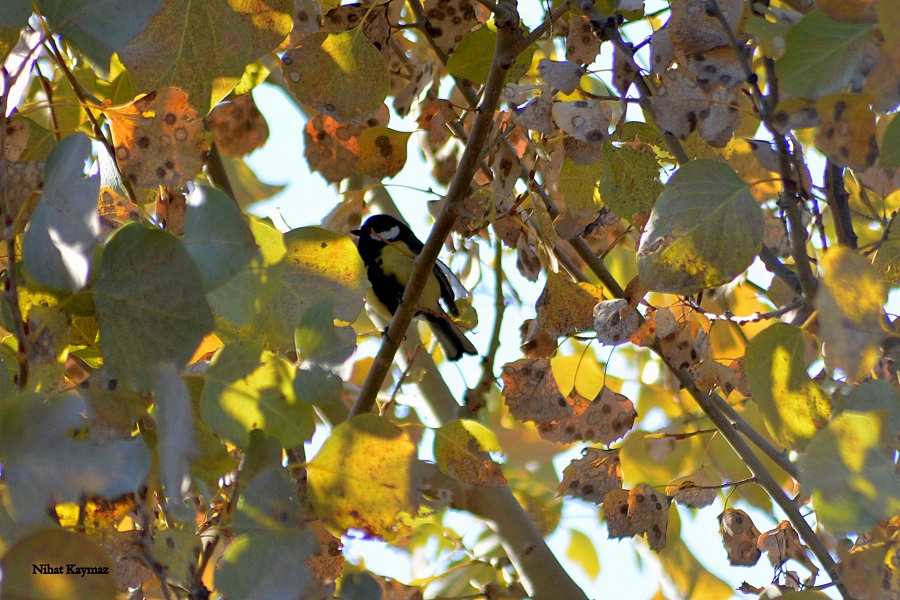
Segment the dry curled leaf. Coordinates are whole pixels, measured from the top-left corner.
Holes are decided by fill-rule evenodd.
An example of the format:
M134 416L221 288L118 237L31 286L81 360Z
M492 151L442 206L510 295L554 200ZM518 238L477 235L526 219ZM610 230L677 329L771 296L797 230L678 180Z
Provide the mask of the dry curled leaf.
M594 35L588 18L584 16L574 14L569 18L568 27L568 33L566 39L566 59L572 62L584 65L590 65L595 59L600 50L600 42Z
M104 107L103 110L109 120L115 149L115 158L123 174L134 184L141 187L154 188L158 186L182 187L199 173L207 160L210 147L210 135L204 132L202 118L187 104L187 95L178 88L166 88L149 93L125 105Z
M808 556L808 548L802 544L796 531L788 521L782 521L773 529L759 535L757 546L759 550L766 552L773 567L779 567L790 559L795 560L811 572L809 580L814 583L818 569Z
M707 113L709 109L709 102L697 82L676 68L667 72L660 87L651 99L651 103L656 117L656 124L661 132L667 132L684 141L691 132L695 130L700 121Z
M565 400L571 405L571 413L563 419L550 422L538 422L537 430L540 437L545 440L556 443L572 443L583 440L601 443L607 445L621 438L632 428L637 415L632 402L624 395L616 393L604 386L601 391L592 402L574 390Z
M586 68L582 65L572 61L555 61L545 58L539 60L538 69L542 77L547 84L560 91L564 94L572 94L579 86L581 78L586 72Z
M710 359L702 362L693 369L693 374L696 385L701 391L709 393L718 387L726 397L736 388L737 380L734 370L725 365Z
M478 22L474 7L473 0L427 0L424 4L425 30L431 37L437 47L445 53L451 53L465 36Z
M582 457L574 460L564 469L561 483L558 488L558 494L574 497L597 504L602 504L607 493L622 488L622 479L621 464L618 450L606 450L598 448L589 447L584 449Z
M583 142L597 144L605 142L608 138L608 130L612 117L612 111L604 104L595 100L579 100L568 102L555 102L552 106L552 114L554 122L566 133Z
M709 336L696 321L683 322L674 332L667 336L661 338L661 349L668 363L678 370L687 369L705 360L709 356L710 346Z
M666 489L666 494L672 497L676 503L690 508L701 508L711 505L717 496L717 488L711 487L713 483L705 468L702 467L693 473L671 480Z
M597 338L602 344L614 346L624 343L640 328L640 317L636 310L630 307L628 301L623 299L614 299L597 303L592 310L594 319L593 326L597 334Z
M760 533L753 523L751 518L745 511L737 509L727 509L717 517L720 525L719 530L731 565L740 566L752 566L756 564L761 556L761 551L757 548L757 543Z
M603 506L603 514L608 526L609 538L618 538L645 535L651 549L658 551L666 547L666 533L670 500L666 495L656 491L653 487L643 484L631 490L613 490L607 494Z
M874 165L879 153L876 135L875 112L868 106L873 98L858 94L831 94L818 100L816 106L821 122L815 141L817 148L836 164L850 167L854 169L864 170Z
M521 421L550 422L562 420L571 413L571 408L561 393L552 372L549 360L524 358L504 365L501 376L503 383L502 395L512 415Z

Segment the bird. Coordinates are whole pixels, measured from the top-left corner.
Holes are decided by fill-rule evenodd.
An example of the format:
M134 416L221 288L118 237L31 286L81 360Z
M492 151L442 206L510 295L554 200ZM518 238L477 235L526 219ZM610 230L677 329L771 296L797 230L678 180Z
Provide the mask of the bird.
M407 225L394 217L386 214L377 214L369 217L360 228L350 232L358 237L357 249L366 267L367 275L372 287L367 294L367 303L377 312L389 319L398 308L411 274L415 257L422 252L424 245ZM435 334L447 358L452 361L458 361L464 354L478 355L477 349L450 317L460 315L455 303L455 294L448 275L449 269L438 261L435 265L419 299L416 315L425 319Z

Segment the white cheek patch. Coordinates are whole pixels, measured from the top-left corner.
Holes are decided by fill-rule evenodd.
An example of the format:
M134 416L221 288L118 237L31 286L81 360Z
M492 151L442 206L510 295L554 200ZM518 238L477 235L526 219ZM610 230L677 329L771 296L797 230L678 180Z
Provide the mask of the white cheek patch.
M383 232L379 232L373 231L369 236L374 240L382 241L383 240L391 241L396 239L400 233L400 228L397 225Z

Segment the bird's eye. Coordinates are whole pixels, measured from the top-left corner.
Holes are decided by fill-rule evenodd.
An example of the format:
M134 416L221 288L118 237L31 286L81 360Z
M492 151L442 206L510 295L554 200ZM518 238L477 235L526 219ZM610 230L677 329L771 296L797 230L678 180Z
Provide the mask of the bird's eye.
M371 235L372 239L379 240L386 240L391 241L395 239L399 236L400 232L400 227L395 226L387 230L379 232L374 230Z

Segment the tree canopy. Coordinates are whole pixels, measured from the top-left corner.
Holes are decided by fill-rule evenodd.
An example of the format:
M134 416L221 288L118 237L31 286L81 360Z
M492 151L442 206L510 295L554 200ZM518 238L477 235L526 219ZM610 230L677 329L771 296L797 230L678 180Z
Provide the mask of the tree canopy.
M562 515L566 505L591 506L611 540L630 539L664 574L657 598L787 598L900 599L900 400L898 320L888 294L900 284L900 119L900 4L895 0L615 0L554 0L529 8L512 0L216 0L4 0L0 12L0 214L3 218L0 309L0 599L523 598L574 600L615 596L576 584L573 565L597 577L599 541ZM390 324L364 309L369 282L352 233L371 212L402 216L387 184L407 167L409 152L424 156L433 222ZM246 160L281 125L264 117L253 96L259 85L280 87L303 117L303 161L338 192L323 222L283 231L253 209L281 188L262 182ZM446 382L451 366L428 328L414 320L418 299L441 254L472 293L457 295L458 327L490 332L480 358L462 358L468 390ZM681 516L716 511L722 547L705 548L741 568L769 560L772 575L762 580L713 571L684 541ZM430 568L400 582L344 554L352 538L376 539ZM567 557L553 555L546 538L562 527L571 533ZM456 531L449 515L464 513L483 524L473 536ZM515 339L505 333L513 305L528 316ZM523 279L543 287L532 307L516 287ZM552 461L577 453L558 474Z

